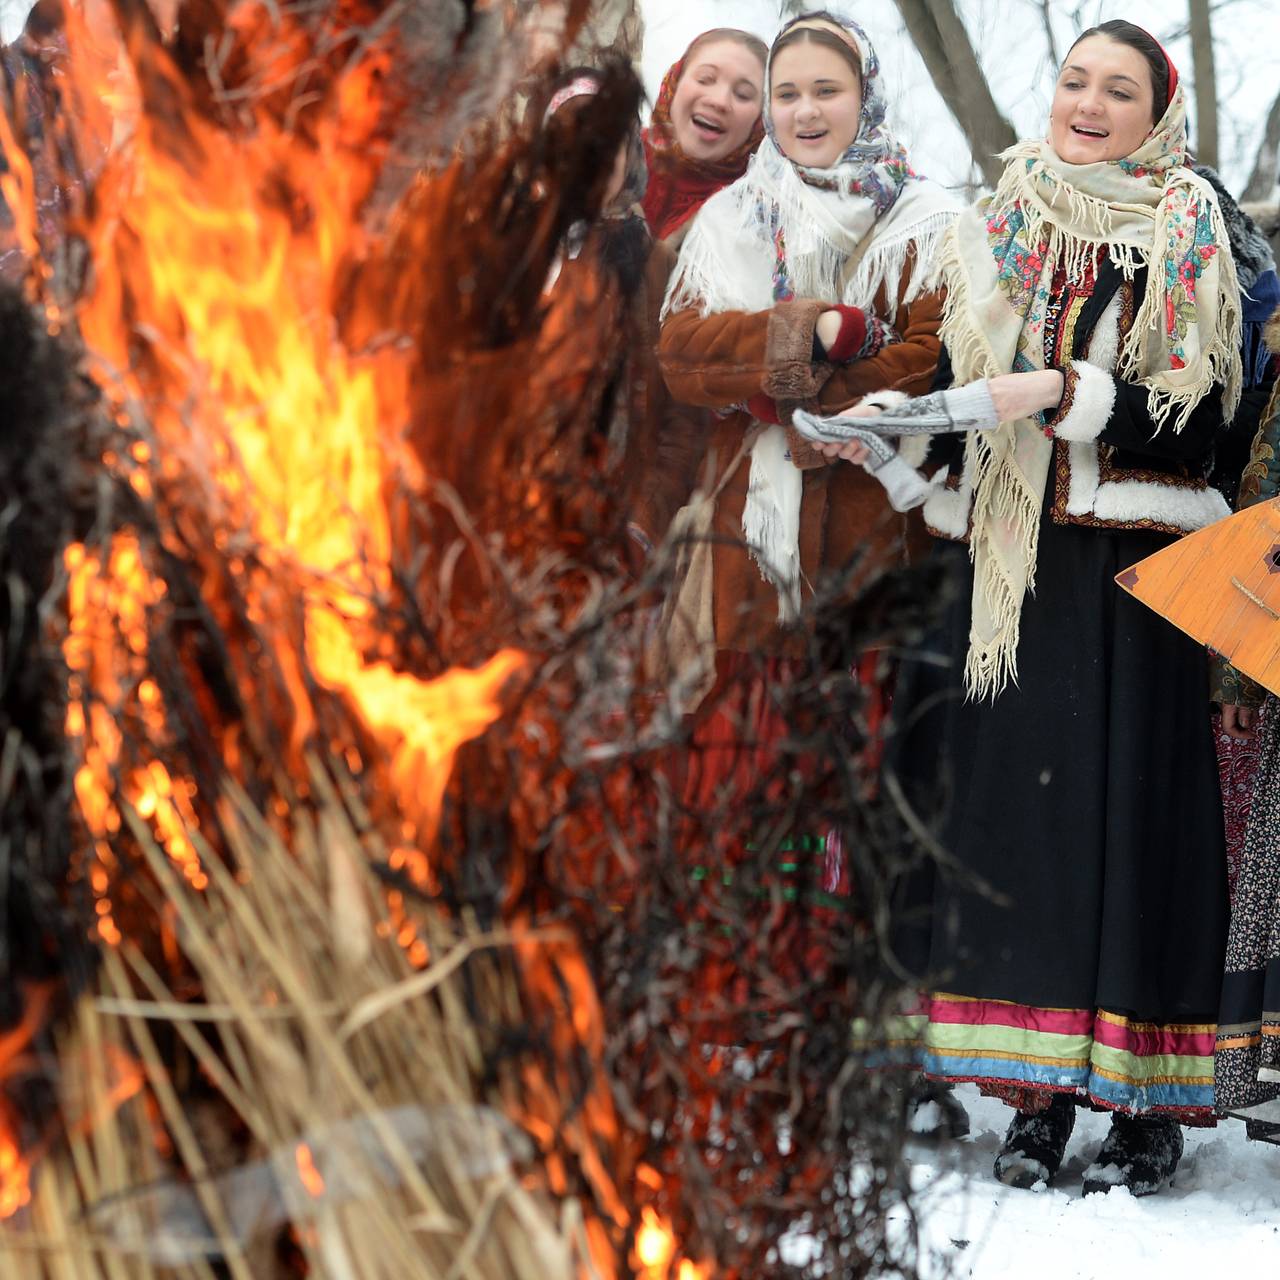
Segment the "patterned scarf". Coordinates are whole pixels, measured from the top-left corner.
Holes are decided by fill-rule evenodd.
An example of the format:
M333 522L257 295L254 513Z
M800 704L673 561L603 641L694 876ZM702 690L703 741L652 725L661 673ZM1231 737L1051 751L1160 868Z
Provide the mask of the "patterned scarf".
M1006 168L995 194L966 211L944 243L943 258L948 294L942 332L959 384L1012 371L1043 369L1046 315L1055 271L1078 282L1103 250L1130 281L1141 267L1147 268L1146 289L1114 371L1117 377L1147 388L1149 409L1157 429L1181 430L1199 401L1217 384L1225 386L1224 413L1229 420L1241 395L1240 297L1225 224L1211 188L1186 166L1186 109L1183 88L1178 85L1160 122L1133 154L1116 161L1077 166L1061 161L1046 140L1019 144L1005 153ZM1053 445L1035 421L1023 419L968 438L968 463L975 482L970 550L975 568L970 646L964 680L971 696L996 696L1017 673L1016 657L1022 600L1034 581L1040 515Z
M796 297L871 308L882 288L888 299L888 321L895 319L901 281L911 265L904 300L908 302L935 287L941 241L960 209L945 190L915 174L885 120L886 107L876 54L864 31L854 21L801 18L787 26L817 25L839 32L857 53L862 66L863 100L858 134L833 168L817 169L792 163L779 150L766 92L765 138L743 177L704 205L685 240L662 314L695 307L704 315L737 310L759 312ZM743 517L743 533L764 577L778 587L780 620L789 621L797 613L800 572L798 544L802 476L789 457L784 428L774 425L761 429L752 447L749 486Z
M645 218L655 239L665 239L697 211L707 199L742 175L764 135L763 124L757 119L745 144L720 161L698 161L685 156L676 139L670 115L672 99L689 55L687 51L668 71L662 81L650 124L641 134L649 175L643 203Z

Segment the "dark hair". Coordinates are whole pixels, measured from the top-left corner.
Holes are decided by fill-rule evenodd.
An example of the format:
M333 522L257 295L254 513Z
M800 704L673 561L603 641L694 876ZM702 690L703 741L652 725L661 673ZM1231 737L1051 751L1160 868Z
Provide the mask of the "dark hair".
M1087 38L1100 35L1132 48L1143 56L1149 67L1153 93L1153 124L1158 122L1167 108L1171 94L1171 80L1168 60L1162 47L1145 29L1123 20L1110 20L1083 32L1071 46L1072 50Z
M34 40L41 40L56 36L65 29L65 12L61 0L38 0L26 18L23 30L24 35Z
M577 66L567 68L550 83L545 94L548 105L558 91L583 78L597 85L597 93L568 99L543 125L553 152L562 157L575 156L575 175L565 186L566 199L574 218L588 213L598 242L602 265L615 277L625 297L636 290L645 271L652 242L644 217L629 212L610 217L597 205L601 185L611 172L619 144L627 145L626 176L618 204L633 207L643 196L647 170L640 142L637 107L644 91L630 61L611 55L601 67ZM618 137L619 125L626 130Z
M771 61L786 48L801 43L812 43L828 49L840 55L845 60L861 84L862 74L861 60L858 53L850 43L833 32L819 27L801 26L796 24L818 20L829 22L837 26L841 24L824 10L800 15L787 25L775 39L770 54Z
M681 79L695 51L704 45L716 42L729 41L744 47L757 57L763 70L768 56L768 47L763 40L751 33L737 28L715 28L701 34L690 43L683 57L684 68L681 74Z

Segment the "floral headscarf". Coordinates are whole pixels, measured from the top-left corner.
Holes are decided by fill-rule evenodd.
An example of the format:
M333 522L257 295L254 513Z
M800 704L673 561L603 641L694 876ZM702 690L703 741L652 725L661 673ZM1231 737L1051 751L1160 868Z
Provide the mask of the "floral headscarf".
M826 30L844 40L859 59L862 84L862 105L859 132L831 169L818 169L790 162L798 174L811 185L845 194L862 196L870 200L880 216L896 201L905 181L916 176L904 149L886 124L887 105L881 80L878 58L866 32L853 19L824 13L805 13L785 26L778 38L799 27ZM763 127L772 144L781 152L773 122L770 95L766 92ZM766 87L771 83L772 49L766 71Z

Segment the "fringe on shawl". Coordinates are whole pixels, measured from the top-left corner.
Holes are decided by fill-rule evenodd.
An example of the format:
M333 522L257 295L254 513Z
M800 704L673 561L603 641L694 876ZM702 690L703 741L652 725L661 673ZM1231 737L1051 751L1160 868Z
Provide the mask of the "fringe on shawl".
M787 470L778 466L779 459L786 451L785 438L780 427L767 425L752 446L747 498L744 504L742 527L749 555L756 564L764 580L775 587L778 601L777 616L780 624L788 624L798 617L800 600L799 515L803 481L798 469ZM783 489L776 489L771 476L776 477Z
M939 262L943 237L956 218L954 210L943 208L883 235L876 228L868 233L865 251L849 253L818 233L787 245L792 287L795 297L828 300L869 309L883 288L889 313L881 317L892 324L896 321L899 303L907 304L939 287L941 277ZM702 316L732 310L765 309L772 301L764 296L753 299L733 281L705 218L698 218L686 239L662 305L661 318L682 310L697 309ZM764 200L739 199L736 233L759 247L765 279L774 254L772 229ZM781 226L805 226L811 219L802 202L782 186L778 191L778 215ZM910 260L910 274L904 293L899 291Z
M1114 372L1123 380L1141 383L1148 389L1148 407L1158 432L1172 419L1173 431L1180 432L1204 394L1220 382L1224 389L1224 420L1229 421L1237 409L1243 389L1243 369L1240 350L1241 303L1228 227L1213 188L1188 170L1180 185L1198 191L1210 210L1217 252L1220 300L1211 334L1201 335L1202 374L1195 384L1174 388L1161 381L1165 371L1143 369L1147 335L1163 333L1165 322L1165 288L1159 273L1149 271L1145 292ZM1049 220L1034 202L1021 203L1029 243L1046 243L1046 259L1062 262L1071 281L1081 279L1101 247L1130 282L1140 268L1148 266L1154 249L1116 239L1113 206L1099 198L1066 186L1058 188L1058 195L1065 195L1070 219L1096 227L1096 237L1086 240L1067 232ZM1044 164L1037 160L1025 169L1008 163L988 208L1012 209L1026 183L1031 182ZM1153 224L1152 246L1168 245L1170 201L1162 200L1162 214ZM1020 146L1005 153L1009 158L1026 157ZM946 271L950 285L954 287L954 273Z
M990 544L996 521L1006 522L1027 554L1028 576L1024 590L1033 591L1042 494L1035 493L1016 466L1002 467L1015 448L1018 423L1007 423L992 432L970 432L966 442L966 465L973 477L974 508L969 553L982 580L974 583L990 613L994 636L984 641L972 626L964 676L967 696L974 698L994 697L1010 680L1017 684L1017 652L1024 587L1013 579ZM1005 374L983 331L969 322L971 293L967 272L963 272L957 234L945 238L940 265L948 282L940 333L960 383Z

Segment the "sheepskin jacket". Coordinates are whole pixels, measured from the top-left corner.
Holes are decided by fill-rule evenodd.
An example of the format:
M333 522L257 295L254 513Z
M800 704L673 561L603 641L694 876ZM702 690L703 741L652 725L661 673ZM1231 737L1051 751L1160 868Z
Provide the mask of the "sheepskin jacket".
M1167 427L1157 431L1148 409L1146 389L1114 376L1118 354L1134 320L1135 302L1146 286L1141 270L1131 282L1108 260L1100 267L1096 288L1081 311L1074 329L1061 406L1045 423L1055 439L1047 500L1052 520L1062 525L1162 531L1177 535L1203 527L1230 513L1225 499L1209 482L1216 435L1222 425L1222 396L1219 388L1204 396L1180 432ZM924 468L929 475L945 469L945 483L924 505L925 524L937 537L967 540L972 506L972 479L965 461L962 436L935 438ZM950 365L944 350L940 359L937 386L950 383Z
M844 365L815 358L815 324L829 304L814 300L784 301L762 312L726 312L703 316L694 308L670 314L662 326L658 357L674 399L718 412L703 448L703 487L715 493L712 584L716 648L786 652L787 644L778 623L778 593L748 554L742 531L750 470L750 448L764 414L786 425L791 459L803 473L799 536L802 596L811 596L820 574L859 566L848 587L874 569L905 563L908 551L906 518L891 510L879 483L860 466L828 460L805 443L789 424L796 407L829 414L844 410L869 393L891 387L916 396L929 390L940 349L941 295L932 292L905 301L912 263L908 261L899 285L894 329L898 338L873 356ZM883 289L871 307L877 317L891 313Z

